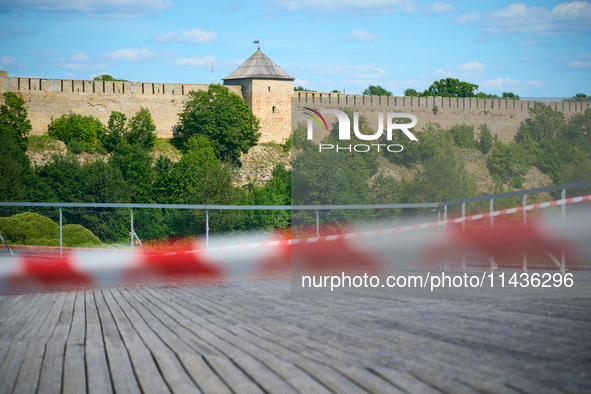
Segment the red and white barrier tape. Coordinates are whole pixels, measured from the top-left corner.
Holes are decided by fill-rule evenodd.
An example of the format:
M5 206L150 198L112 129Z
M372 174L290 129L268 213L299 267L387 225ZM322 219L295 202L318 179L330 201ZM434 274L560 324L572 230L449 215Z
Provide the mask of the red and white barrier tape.
M493 217L503 216L520 212L541 209L556 206L566 205L586 201L591 201L591 195L575 197L534 204L513 208L459 218L431 222L385 229L335 235L305 238L271 242L256 243L207 249L208 251L255 248L261 248L319 242L328 241L345 240L373 236L385 235L448 225L458 224ZM187 253L202 252L206 250L198 250Z
M104 254L92 252L81 252L65 253L63 259L24 255L4 258L0 267L0 290L23 289L43 289L68 290L74 288L141 284L147 282L161 282L170 279L177 281L193 278L204 278L221 279L246 274L272 273L278 270L289 271L291 259L292 246L298 245L298 257L308 261L310 265L348 262L352 266L375 266L375 249L363 249L364 245L354 244L354 240L373 243L380 241L370 237L406 232L440 226L456 224L527 211L582 202L591 200L591 195L583 196L530 205L460 218L379 230L318 237L258 243L210 249L171 253L137 253L133 256L126 252ZM421 236L421 246L411 248L419 250L435 246L433 240L423 243L427 239ZM468 241L482 246L488 241L469 239ZM449 246L461 245L461 241L453 239ZM538 244L544 239L537 236L530 236ZM324 244L323 241L338 241ZM394 246L388 243L391 250Z

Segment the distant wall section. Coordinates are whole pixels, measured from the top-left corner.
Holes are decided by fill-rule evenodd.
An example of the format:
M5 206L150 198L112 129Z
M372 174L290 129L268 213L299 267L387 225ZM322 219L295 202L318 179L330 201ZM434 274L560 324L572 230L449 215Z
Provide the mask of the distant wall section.
M463 123L474 126L476 135L478 132L477 127L483 124L487 124L494 134L498 135L500 140L507 142L512 141L521 123L529 117L529 109L534 106L535 101L527 101L500 99L457 98L427 97L369 96L310 92L294 92L292 99L292 131L300 123L305 123L309 118L304 112L303 107L309 107L315 109L339 109L348 108L365 116L368 120L372 129L377 131L378 123L378 113L397 112L411 113L417 117L418 122L415 128L419 133L428 122L437 122L444 128ZM591 104L587 102L558 102L550 104L552 108L562 112L568 117L576 113L584 112ZM336 116L330 114L325 117L328 124L337 122Z
M52 117L56 118L70 111L78 114L95 116L106 125L112 111L122 112L131 118L142 106L150 110L159 137L172 138L172 128L178 121L178 115L183 109L189 91L207 90L210 85L202 84L178 84L135 82L121 82L30 78L7 77L6 72L0 71L0 93L11 91L20 94L27 103L29 118L32 124L32 134L39 135L45 133ZM228 86L229 90L242 97L241 86Z

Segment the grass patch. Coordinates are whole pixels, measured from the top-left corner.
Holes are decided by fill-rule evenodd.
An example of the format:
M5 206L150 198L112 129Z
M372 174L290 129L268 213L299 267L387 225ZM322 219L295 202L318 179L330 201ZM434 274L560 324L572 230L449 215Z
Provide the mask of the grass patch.
M27 150L31 152L41 152L51 150L60 150L63 144L58 140L46 134L43 135L30 135L28 138L28 146Z

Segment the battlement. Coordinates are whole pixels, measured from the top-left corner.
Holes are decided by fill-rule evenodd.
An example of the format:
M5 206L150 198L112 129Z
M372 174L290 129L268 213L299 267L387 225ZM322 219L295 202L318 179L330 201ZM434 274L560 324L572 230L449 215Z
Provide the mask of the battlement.
M107 81L81 80L57 79L29 78L23 77L7 77L6 72L0 72L0 78L6 78L7 80L0 84L0 92L8 91L22 93L52 93L69 94L73 93L78 94L131 94L171 96L186 95L191 91L206 90L210 86L207 84L182 84L139 82ZM241 87L228 87L233 93L241 94Z
M386 110L391 107L408 108L433 108L476 109L501 110L506 109L527 111L534 106L535 100L518 100L498 98L486 99L471 97L431 97L395 96L374 96L352 95L337 93L305 92L294 92L293 99L299 103L345 107L353 108L358 106ZM591 107L591 102L564 102L550 102L549 105L555 110L566 113L582 112Z

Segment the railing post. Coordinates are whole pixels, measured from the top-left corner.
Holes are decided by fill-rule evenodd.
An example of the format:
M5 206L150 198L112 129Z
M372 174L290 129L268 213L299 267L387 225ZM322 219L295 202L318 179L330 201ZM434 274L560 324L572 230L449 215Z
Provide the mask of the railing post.
M133 212L133 208L130 208L130 227L131 245L131 252L133 256L134 250L134 227Z
M443 215L443 220L445 221L447 220L447 216L448 206L446 205L444 206ZM448 269L450 268L448 259L446 257L444 260L444 269ZM442 229L444 234L447 232L447 224L444 224Z
M466 204L464 203L462 203L461 210L462 218L465 218L465 210ZM466 271L466 260L464 255L462 258L462 270ZM462 225L462 232L465 232L465 223L463 220Z
M59 210L59 221L60 239L60 259L64 258L63 257L63 241L62 222L62 207L60 207Z
M494 199L490 199L489 204L489 210L491 215L494 211ZM494 218L491 216L490 217L490 226L491 230L494 229Z
M563 250L561 253L561 271L564 275L566 272L565 250ZM566 222L566 204L563 204L561 208L562 224L564 226ZM564 200L566 199L566 189L562 189L561 195L561 199Z
M522 218L524 228L527 224L527 214L525 208L527 205L527 196L525 193L522 198L522 207L523 205ZM523 255L523 270L526 274L527 272L527 255L525 252Z
M319 210L314 211L316 212L316 233L317 237L321 236L319 234Z
M206 209L206 249L210 248L209 247L209 211L210 210Z
M494 228L494 216L493 218L492 214L494 211L494 199L491 198L489 204L489 210L491 215L490 218L490 229L493 230ZM490 264L491 271L493 271L498 268L494 260L494 256L492 255L488 257Z

